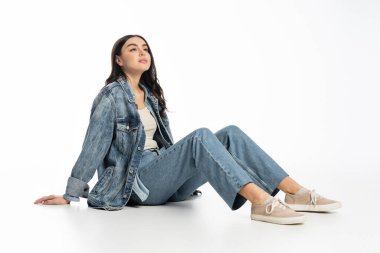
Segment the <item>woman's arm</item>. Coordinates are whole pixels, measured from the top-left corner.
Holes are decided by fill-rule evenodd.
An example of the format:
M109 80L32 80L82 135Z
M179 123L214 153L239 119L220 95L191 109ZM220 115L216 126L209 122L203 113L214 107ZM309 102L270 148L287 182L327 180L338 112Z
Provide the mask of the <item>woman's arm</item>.
M167 115L166 111L164 111L163 116L161 118L166 129L167 129L168 133L169 134L171 139L174 145L174 141L171 131L170 126L169 119Z
M65 194L61 196L52 195L43 197L35 201L35 204L39 203L50 204L67 204L71 201L79 201L79 197L88 198L89 188L88 183L94 175L96 170L103 160L108 151L112 141L114 129L115 109L113 99L103 94L95 99L91 111L90 121L86 133L81 152L71 172L71 174L68 180Z
M104 94L100 99L99 103L96 103L97 99L96 98L91 112L90 121L82 147L82 150L72 170L71 175L68 179L66 190L66 193L62 196L69 201L79 201L79 197L88 198L89 188L88 183L94 175L97 168L99 167L108 151L112 141L114 129L115 111L115 107L112 99Z

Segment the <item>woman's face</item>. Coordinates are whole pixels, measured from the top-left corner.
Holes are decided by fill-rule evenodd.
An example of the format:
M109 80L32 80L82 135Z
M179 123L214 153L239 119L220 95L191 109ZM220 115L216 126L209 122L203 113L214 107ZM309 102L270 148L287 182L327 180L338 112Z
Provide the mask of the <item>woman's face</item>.
M151 64L151 57L148 51L148 47L143 39L139 37L132 37L125 42L121 50L121 55L116 57L116 61L121 67L125 73L130 74L141 74L147 70L148 70Z

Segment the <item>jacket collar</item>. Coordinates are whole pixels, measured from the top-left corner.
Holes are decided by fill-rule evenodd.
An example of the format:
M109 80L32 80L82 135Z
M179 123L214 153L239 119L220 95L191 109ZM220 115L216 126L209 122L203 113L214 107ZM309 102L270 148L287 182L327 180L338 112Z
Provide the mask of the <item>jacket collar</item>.
M120 83L125 92L126 92L129 102L135 102L135 95L132 89L129 84L127 79L122 75L121 75L117 78L117 82ZM145 86L144 84L140 82L139 85L144 91L144 100L145 102L148 96L153 100L157 100L156 99L152 94Z

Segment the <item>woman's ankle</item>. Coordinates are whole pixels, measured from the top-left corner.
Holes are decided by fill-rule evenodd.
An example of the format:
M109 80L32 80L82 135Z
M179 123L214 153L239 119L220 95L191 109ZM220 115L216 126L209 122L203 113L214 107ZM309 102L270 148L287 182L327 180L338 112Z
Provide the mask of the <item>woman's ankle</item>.
M240 196L241 195L255 205L260 205L262 204L271 197L268 193L253 183L249 183L245 185L244 185L242 189L239 192Z
M285 193L292 194L294 194L299 191L303 187L294 180L288 176L282 180L278 186L278 190L279 189Z
M254 205L262 205L270 198L272 198L272 196L268 194L261 196L254 199L252 199L251 203Z

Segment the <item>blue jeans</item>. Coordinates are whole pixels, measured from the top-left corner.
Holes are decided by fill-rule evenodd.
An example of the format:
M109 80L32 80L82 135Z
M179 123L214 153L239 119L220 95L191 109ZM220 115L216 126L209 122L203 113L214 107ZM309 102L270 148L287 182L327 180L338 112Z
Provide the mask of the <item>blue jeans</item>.
M276 187L288 174L247 135L237 126L231 125L220 130L214 134L207 128L200 128L192 132L168 148L153 150L144 150L138 173L140 180L149 190L149 197L143 202L133 193L130 200L131 204L148 205L159 205L168 202L181 201L187 199L199 187L208 181L232 210L238 209L246 202L245 198L238 193L245 184L252 182L274 197L280 190Z

